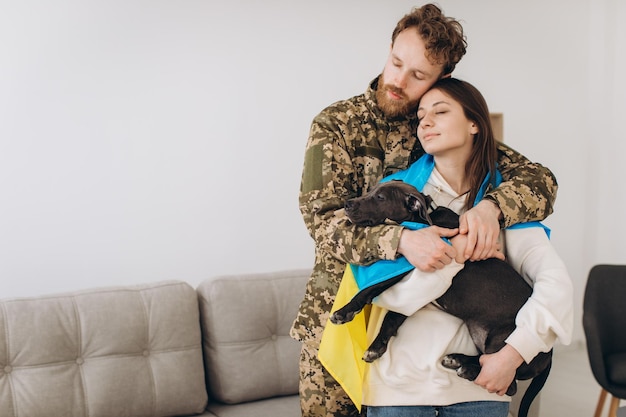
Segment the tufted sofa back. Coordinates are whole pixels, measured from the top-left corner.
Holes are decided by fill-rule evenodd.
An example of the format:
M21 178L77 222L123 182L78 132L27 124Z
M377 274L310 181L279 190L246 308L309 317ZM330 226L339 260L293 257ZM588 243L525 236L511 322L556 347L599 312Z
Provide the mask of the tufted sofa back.
M52 296L0 301L0 417L48 417L52 416L79 417L167 416L200 413L207 403L196 291L185 282L170 281L146 285L92 290Z
M283 396L295 395L293 415L299 415L297 396L298 391L300 344L288 335L303 296L306 283L310 275L310 270L291 270L275 272L212 277L202 282L197 289L199 300L205 360L205 370L210 400L228 404L234 404ZM217 406L212 403L208 406L210 411Z

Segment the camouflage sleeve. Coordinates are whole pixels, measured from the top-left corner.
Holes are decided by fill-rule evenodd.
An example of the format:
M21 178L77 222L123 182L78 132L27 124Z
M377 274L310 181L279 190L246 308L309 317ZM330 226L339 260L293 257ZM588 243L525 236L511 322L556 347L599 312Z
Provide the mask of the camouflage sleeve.
M357 227L348 221L343 208L346 199L358 195L356 174L351 156L347 149L347 144L342 132L341 123L331 115L322 113L315 118L312 124L306 150L299 200L300 210L307 228L318 249L346 263L361 264L369 264L380 259L395 259L402 227L395 225L383 225L371 227ZM372 180L377 182L378 178Z
M486 196L496 203L502 211L504 219L504 227L521 222L542 220L552 213L558 187L556 179L550 170L540 164L531 162L525 157L506 145L498 143L498 159L499 169L503 177L503 182Z

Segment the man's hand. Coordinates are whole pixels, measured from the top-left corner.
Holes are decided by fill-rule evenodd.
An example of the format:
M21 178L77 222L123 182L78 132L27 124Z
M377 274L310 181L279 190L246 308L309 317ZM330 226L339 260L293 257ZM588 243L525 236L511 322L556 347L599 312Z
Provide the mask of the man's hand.
M491 201L487 200L482 200L481 202L460 216L459 223L460 221L459 233L467 236L467 245L463 255L466 260L469 259L473 261L482 260L490 258L498 258L504 260L504 254L499 251L500 247L498 241L500 230L499 218L501 214L499 207Z
M443 267L451 262L457 255L456 250L440 238L445 237L451 237L458 234L458 229L449 229L436 226L429 226L429 227L417 230L404 229L401 234L400 240L398 248L398 252L407 258L410 263L417 268L425 272L432 272Z
M505 393L515 377L516 370L524 361L522 357L515 348L507 344L499 351L495 353L481 355L479 360L482 368L474 383L484 388L491 393L496 393L502 397Z

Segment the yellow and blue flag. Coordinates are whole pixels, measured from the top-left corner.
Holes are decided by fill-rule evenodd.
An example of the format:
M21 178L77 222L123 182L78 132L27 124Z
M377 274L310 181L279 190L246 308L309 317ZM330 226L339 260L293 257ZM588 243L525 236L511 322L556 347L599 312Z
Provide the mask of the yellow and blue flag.
M362 404L363 385L366 363L362 358L367 346L366 326L369 316L370 306L368 305L351 321L344 324L336 325L328 321L323 333L318 356L320 361L326 369L344 389L360 412ZM348 303L359 290L351 266L347 265L336 296L335 302L330 314Z

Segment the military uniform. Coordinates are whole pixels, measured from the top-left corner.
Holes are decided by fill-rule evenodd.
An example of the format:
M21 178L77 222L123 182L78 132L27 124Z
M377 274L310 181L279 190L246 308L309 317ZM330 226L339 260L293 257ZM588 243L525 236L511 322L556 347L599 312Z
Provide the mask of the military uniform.
M304 417L321 416L357 416L358 412L338 385L317 360L317 349L346 264L368 264L381 259L395 259L402 229L399 225L381 225L370 227L357 227L349 222L343 210L345 200L368 193L383 177L406 168L424 154L416 135L418 121L415 113L394 119L386 117L376 103L377 78L370 85L365 93L333 104L325 109L313 120L306 150L299 200L301 212L308 230L316 244L315 265L291 332L292 337L302 342L300 394ZM505 182L484 197L496 201L503 214L502 227L524 221L542 220L552 212L557 186L556 179L547 168L533 163L503 144L498 144L498 166Z

